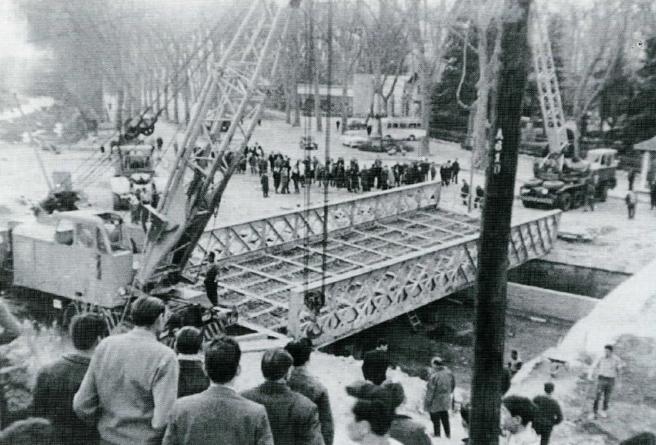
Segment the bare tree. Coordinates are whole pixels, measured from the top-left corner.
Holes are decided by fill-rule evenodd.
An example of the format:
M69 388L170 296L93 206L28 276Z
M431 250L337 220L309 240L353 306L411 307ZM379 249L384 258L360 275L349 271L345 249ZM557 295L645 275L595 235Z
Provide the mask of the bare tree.
M565 79L562 87L565 96L571 98L572 117L582 132L585 117L595 103L610 77L613 68L626 44L629 33L634 2L618 0L598 0L587 9L573 8L565 14L567 30L563 37L566 41L561 45L564 49Z
M362 68L371 73L372 93L367 121L372 117L376 120L377 126L376 132L382 139L382 131L381 118L387 112L389 99L393 93L409 52L408 37L408 16L395 0L381 0L375 8L367 3L362 2L363 8L368 14L363 14L364 36L364 42ZM387 84L390 78L392 83Z
M444 55L446 48L446 41L466 2L457 1L448 6L446 0L442 0L429 9L427 0L410 0L407 5L407 11L411 18L408 24L410 28L410 38L412 46L412 56L415 60L419 83L418 91L420 98L420 111L422 119L422 126L427 132L426 137L422 140L421 153L428 154L429 141L428 134L431 121L432 106L432 94L434 85L440 81L445 65Z

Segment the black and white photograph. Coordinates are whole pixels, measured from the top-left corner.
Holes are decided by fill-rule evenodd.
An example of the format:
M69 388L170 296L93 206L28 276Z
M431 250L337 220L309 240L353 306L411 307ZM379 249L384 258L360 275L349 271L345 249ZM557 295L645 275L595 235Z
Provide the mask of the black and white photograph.
M656 445L656 0L0 0L0 445Z

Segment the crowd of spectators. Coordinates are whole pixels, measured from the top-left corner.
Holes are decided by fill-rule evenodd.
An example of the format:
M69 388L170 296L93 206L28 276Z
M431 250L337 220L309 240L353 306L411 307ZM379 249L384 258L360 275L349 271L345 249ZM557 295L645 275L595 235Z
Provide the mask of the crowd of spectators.
M343 189L355 193L376 190L386 190L396 187L428 181L437 180L437 166L426 158L421 160L402 163L396 162L392 166L379 159L366 163L354 158L348 161L341 157L323 162L316 156L309 155L298 159L293 159L278 152L272 152L267 155L257 142L254 146L245 148L240 158L237 174L259 175L263 197L268 197L271 190L278 194L301 193L301 189L314 185L325 186L337 189Z
M196 445L221 443L227 445L329 445L335 443L335 425L328 390L308 368L313 349L310 339L291 340L285 347L266 350L260 359L263 382L241 393L235 390L235 380L241 372L241 347L233 337L221 336L204 343L201 331L190 326L177 330L174 350L159 342L156 335L166 323L168 311L160 298L142 296L131 305L132 330L109 336L104 318L92 313L79 314L72 319L70 333L74 351L40 370L34 390L33 416L13 423L0 432L0 444L135 444ZM363 380L346 385L345 392L355 399L346 429L350 440L356 443L379 445L431 445L431 438L420 420L398 412L405 401L404 387L388 378L389 359L384 347L365 353L362 366ZM553 427L563 419L559 406L551 397L555 385L547 383L544 394L532 400L518 396L507 396L502 400L500 432L503 445L528 445L547 444ZM440 437L440 424L446 436L450 438L449 411L453 410L454 377L442 358L433 356L423 405L434 424L433 436ZM0 301L0 322L9 336L8 341L20 335L20 325ZM654 444L654 435L645 433L624 443ZM466 403L460 409L463 427L468 430L470 407Z

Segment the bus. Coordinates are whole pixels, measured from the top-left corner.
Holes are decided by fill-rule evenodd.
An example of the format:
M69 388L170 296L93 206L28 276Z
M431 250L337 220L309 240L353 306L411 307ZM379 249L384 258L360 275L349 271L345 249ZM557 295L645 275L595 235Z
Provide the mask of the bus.
M425 137L426 133L425 129L421 128L422 126L421 118L411 117L385 117L381 119L382 129L382 134L384 138L390 138L396 140L409 140L413 141Z

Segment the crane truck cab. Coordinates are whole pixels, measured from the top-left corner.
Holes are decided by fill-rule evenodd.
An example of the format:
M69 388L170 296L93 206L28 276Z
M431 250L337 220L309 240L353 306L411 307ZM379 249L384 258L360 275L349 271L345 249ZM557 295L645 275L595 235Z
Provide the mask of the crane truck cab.
M124 291L131 283L133 276L133 251L128 230L119 214L114 212L93 210L79 210L57 213L46 219L18 224L9 231L13 286L37 290L64 299L111 308L125 303Z
M151 145L143 144L138 145L120 145L114 148L115 157L114 162L114 177L110 178L110 183L113 196L113 210L124 210L129 208L129 200L130 194L135 193L139 190L143 193L150 193L153 181L157 190L161 191L166 181L159 181L155 174L153 158L155 147Z
M581 206L585 203L587 184L591 181L595 188L595 198L602 202L606 202L608 190L616 187L616 179L615 174L618 163L616 150L607 148L588 150L585 160L570 155L568 150L551 153L543 160L539 160L534 163L534 178L523 184L520 189L520 198L525 207L538 207L559 208L564 211Z

